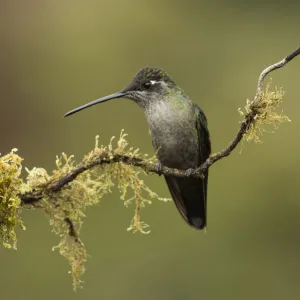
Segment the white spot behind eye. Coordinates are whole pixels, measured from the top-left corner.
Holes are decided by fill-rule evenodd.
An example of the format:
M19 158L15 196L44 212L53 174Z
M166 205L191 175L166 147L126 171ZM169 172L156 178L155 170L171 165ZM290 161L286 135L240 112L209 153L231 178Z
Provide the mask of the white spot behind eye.
M154 80L150 80L151 84L153 85L158 82Z

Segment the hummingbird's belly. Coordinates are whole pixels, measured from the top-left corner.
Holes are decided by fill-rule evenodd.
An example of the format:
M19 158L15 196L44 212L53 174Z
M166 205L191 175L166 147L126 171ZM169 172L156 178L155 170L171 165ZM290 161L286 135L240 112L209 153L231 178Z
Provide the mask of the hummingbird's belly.
M148 108L146 115L147 120L149 125L152 138L152 142L155 150L158 150L157 157L162 164L168 167L182 169L194 168L199 165L200 158L199 160L198 136L196 128L196 123L195 114L189 102L185 100L178 104L176 101L158 101Z
M198 167L199 163L199 156L198 143L197 139L196 132L191 130L174 130L174 126L172 130L168 130L164 127L164 132L152 132L152 138L154 147L157 151L158 149L157 156L160 162L164 165L171 168L185 169Z

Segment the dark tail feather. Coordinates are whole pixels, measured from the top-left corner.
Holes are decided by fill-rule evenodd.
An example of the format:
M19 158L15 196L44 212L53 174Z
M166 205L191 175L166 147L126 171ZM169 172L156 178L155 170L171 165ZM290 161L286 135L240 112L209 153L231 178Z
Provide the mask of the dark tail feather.
M205 174L205 179L197 178L180 178L168 176L165 176L166 181L173 199L178 209L182 216L188 224L198 229L202 229L206 227L207 205L207 184L208 174Z

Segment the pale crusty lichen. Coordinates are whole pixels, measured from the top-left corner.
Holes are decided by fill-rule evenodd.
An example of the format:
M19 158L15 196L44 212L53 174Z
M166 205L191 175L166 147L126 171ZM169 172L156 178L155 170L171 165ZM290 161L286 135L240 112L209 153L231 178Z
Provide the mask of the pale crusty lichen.
M102 197L107 193L111 193L114 186L117 186L126 207L131 203L135 203L135 209L134 216L128 229L134 232L149 233L147 229L148 225L141 221L140 211L146 204L150 204L152 199L157 199L163 201L168 201L169 199L160 197L148 187L140 177L145 171L138 170L136 167L119 162L101 164L96 167L90 168L76 177L77 178L58 191L52 192L48 188L75 169L75 162L73 156L68 156L63 153L61 157L57 157L56 162L57 169L50 175L43 169L39 168L35 168L30 171L28 170L27 184L36 190L47 190L48 192L44 194L43 199L38 202L37 207L45 211L50 218L50 224L53 231L60 236L61 240L59 244L53 249L58 249L63 256L68 259L71 266L71 272L73 279L74 290L81 285L80 277L84 272L84 263L86 259L86 251L84 245L78 237L87 206L98 204ZM154 163L155 159L154 157L149 158L145 155L140 154L138 149L128 148L128 143L125 138L127 136L122 131L119 139L113 148L113 138L108 146L99 146L97 135L96 139L96 143L95 147L89 154L85 156L81 164L87 166L100 159L105 163L106 158L112 159L117 155L123 155L142 158L148 162ZM74 232L70 234L70 223L65 220L71 220Z
M16 154L17 149L13 149L10 153L4 156L0 157L0 240L2 240L4 247L9 248L13 247L15 250L17 247L17 240L15 230L15 226L18 224L23 230L25 227L20 217L20 204L21 202L19 196L18 196L20 192L25 191L26 187L23 182L19 177L21 173L22 165L21 167L22 158Z
M247 103L243 112L240 108L239 113L244 117L255 112L255 116L253 122L251 123L243 137L243 140L248 141L261 142L261 137L266 130L264 125L272 125L274 129L277 129L282 122L288 122L291 120L281 112L278 112L278 108L283 101L284 92L281 88L275 87L274 91L270 90L271 83L268 83L265 89L260 92L257 97L256 101L253 102L247 99Z

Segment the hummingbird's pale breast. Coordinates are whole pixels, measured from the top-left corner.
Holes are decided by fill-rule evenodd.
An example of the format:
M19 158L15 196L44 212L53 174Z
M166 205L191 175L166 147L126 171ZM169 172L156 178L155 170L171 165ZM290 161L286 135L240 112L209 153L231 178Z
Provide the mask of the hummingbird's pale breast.
M158 151L157 155L160 162L164 165L173 168L185 169L194 168L199 164L198 147L198 142L197 133L195 125L196 121L196 117L189 101L185 100L179 103L165 100L157 101L147 107L146 112L146 117L151 133L153 146Z

